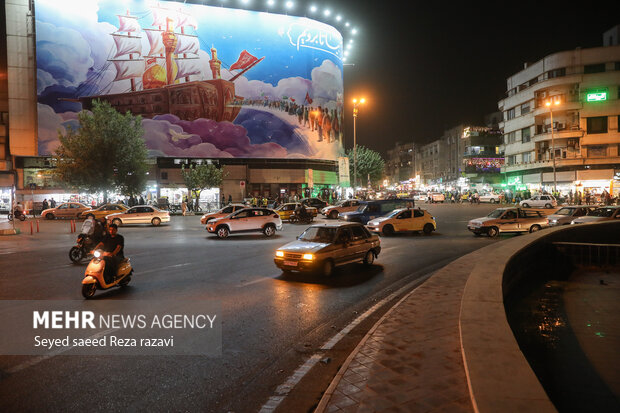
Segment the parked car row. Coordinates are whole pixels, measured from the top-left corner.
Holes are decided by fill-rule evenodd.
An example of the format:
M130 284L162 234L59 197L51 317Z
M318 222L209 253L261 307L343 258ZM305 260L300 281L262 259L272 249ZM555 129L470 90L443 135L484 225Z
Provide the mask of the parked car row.
M566 206L547 216L536 210L528 210L516 207L500 208L493 211L485 217L473 219L468 222L468 229L477 236L484 234L494 238L501 233L511 233L534 232L544 228L561 225L591 223L609 220L620 219L620 206L597 207L593 206Z

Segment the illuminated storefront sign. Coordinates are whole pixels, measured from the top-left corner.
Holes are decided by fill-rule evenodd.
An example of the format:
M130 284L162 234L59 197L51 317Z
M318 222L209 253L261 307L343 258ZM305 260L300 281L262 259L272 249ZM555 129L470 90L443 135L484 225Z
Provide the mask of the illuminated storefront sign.
M591 102L602 101L606 101L608 98L608 94L606 90L604 91L595 91L587 93L586 97L586 101Z

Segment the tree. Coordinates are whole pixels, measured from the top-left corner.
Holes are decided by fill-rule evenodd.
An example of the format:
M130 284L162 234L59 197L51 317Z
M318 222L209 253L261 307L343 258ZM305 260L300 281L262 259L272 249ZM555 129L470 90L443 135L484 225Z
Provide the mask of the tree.
M201 164L190 164L188 168L182 165L182 176L187 187L190 192L195 199L195 205L198 206L201 191L206 188L220 187L224 176L223 170L211 163Z
M385 162L384 161L379 153L363 146L357 145L357 179L354 181L354 153L353 149L349 149L347 153L349 160L351 182L356 181L360 186L367 182L369 175L371 182L375 182L381 180L383 176Z
M144 133L140 116L134 116L130 113L120 114L106 102L94 101L92 111L82 111L78 114L79 128L75 130L69 127L65 136L59 132L60 145L55 154L56 169L54 173L59 180L69 187L93 193L102 192L107 203L109 192L117 191L126 195L135 195L142 192L145 188L148 170L146 145L142 137Z

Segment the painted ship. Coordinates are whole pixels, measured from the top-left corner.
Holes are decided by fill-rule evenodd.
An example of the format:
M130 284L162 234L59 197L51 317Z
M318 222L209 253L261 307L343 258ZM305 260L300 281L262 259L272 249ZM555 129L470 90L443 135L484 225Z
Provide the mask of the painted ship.
M155 6L151 8L153 20L151 28L142 28L137 17L130 14L118 15L119 21L118 30L112 34L116 48L108 62L116 67L116 75L113 82L125 82L129 89L121 93L104 93L94 96L85 96L78 99L82 104L83 109L91 109L93 100L106 101L120 113L128 112L148 118L164 114L173 114L184 120L194 120L200 118L212 119L218 121L233 121L237 116L241 108L238 102L242 101L244 97L236 96L234 80L263 60L255 57L244 50L229 70L240 70L229 80L222 79L220 74L221 62L218 58L216 47L210 47L211 57L209 64L212 76L210 80L190 81L190 76L202 74L202 69L199 58L200 44L197 36L187 32L196 31L197 25L195 18L180 9L174 10ZM148 40L149 49L147 53L143 53L143 32Z

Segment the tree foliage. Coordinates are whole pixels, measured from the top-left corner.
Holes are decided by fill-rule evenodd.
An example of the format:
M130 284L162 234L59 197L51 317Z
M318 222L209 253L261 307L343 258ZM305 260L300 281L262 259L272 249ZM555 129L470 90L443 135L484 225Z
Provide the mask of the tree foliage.
M143 130L140 116L134 116L128 112L124 115L118 112L106 102L94 101L92 111L82 111L78 114L79 128L75 130L68 126L66 135L59 134L60 145L55 154L56 167L55 172L56 177L67 186L92 193L103 192L106 199L109 192L117 191L126 195L136 195L145 189L148 167L147 160L147 150L143 137Z
M360 145L357 145L357 185L364 185L367 183L369 174L371 182L376 182L382 179L383 175L385 162L379 153ZM349 161L351 183L354 183L354 152L352 148L347 151L347 154Z
M184 182L188 189L193 194L197 205L202 189L220 187L224 176L223 170L212 163L203 163L201 164L190 164L188 168L182 165L182 175Z

